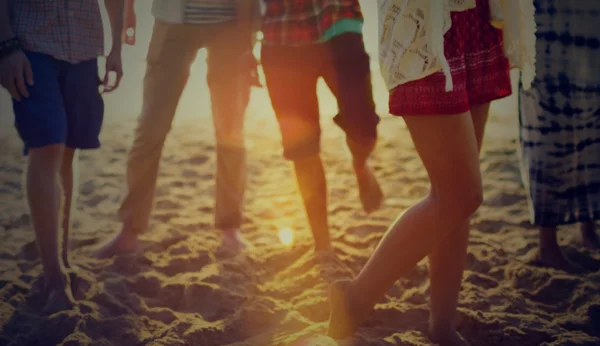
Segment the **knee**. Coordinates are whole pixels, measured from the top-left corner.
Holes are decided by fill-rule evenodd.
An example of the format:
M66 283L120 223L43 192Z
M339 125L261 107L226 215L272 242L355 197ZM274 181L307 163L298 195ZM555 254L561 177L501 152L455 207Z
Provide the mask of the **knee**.
M481 183L477 183L461 184L457 183L446 189L438 189L436 197L441 206L440 208L442 212L448 216L448 218L455 219L459 222L467 220L476 212L483 202L483 193Z
M483 193L481 185L478 186L473 186L471 190L464 193L464 195L460 200L463 207L462 211L464 216L469 219L479 208L483 202Z
M218 126L216 126L216 131L215 135L217 143L219 146L235 148L242 149L245 147L244 135L243 130L241 124L221 124Z
M34 169L40 169L46 172L53 171L58 172L62 164L65 148L63 144L55 144L37 148L29 148L29 160L30 166Z
M132 146L132 151L138 152L141 151L145 152L155 150L155 149L162 150L162 147L171 128L171 124L153 124L140 118L140 121L135 132L134 142Z

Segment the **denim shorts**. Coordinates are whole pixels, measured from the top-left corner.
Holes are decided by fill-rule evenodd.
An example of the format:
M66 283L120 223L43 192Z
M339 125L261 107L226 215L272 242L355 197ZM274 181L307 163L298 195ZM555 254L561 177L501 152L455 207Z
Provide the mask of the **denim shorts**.
M28 87L29 97L23 98L19 101L13 99L13 105L16 129L24 143L24 152L26 156L30 148L39 148L60 143L72 149L94 149L100 146L99 136L103 121L104 103L99 90L100 82L97 58L74 64L58 60L48 55L30 52L25 52L33 72L34 85Z

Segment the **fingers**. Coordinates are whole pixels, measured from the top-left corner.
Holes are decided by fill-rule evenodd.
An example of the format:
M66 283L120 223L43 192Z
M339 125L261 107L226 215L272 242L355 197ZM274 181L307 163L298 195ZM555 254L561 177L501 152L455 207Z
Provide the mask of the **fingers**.
M16 81L13 79L9 81L3 81L2 85L6 88L9 93L15 100L20 101L21 101L21 95L18 91L18 89L16 85Z
M29 97L28 86L33 85L33 73L29 62L30 61L26 60L23 62L22 73L17 73L16 77L15 84L21 96L25 97Z
M24 70L25 77L28 85L31 86L33 86L34 82L34 78L32 68L30 63L28 59L25 63Z
M104 87L103 93L107 93L111 92L115 90L119 87L123 74L122 68L117 66L107 66L105 76L103 81ZM113 72L116 76L114 83L115 84L110 85L110 76Z
M10 94L15 100L20 101L23 97L27 98L29 95L28 86L33 85L33 73L29 62L26 58L22 61L16 63L14 67L8 66L0 79L0 84L5 87Z
M20 73L15 76L14 83L16 87L18 93L23 97L29 97L29 94L27 89L27 85L26 85L24 73Z

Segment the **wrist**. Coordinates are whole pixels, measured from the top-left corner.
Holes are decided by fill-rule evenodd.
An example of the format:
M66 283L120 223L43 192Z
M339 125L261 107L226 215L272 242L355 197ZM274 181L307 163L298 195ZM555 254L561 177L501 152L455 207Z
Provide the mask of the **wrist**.
M4 40L0 41L0 59L2 59L10 55L19 50L21 50L21 46L19 40L15 37Z
M120 36L119 39L120 40L115 40L115 42L112 46L110 52L110 54L120 54L122 50L122 41Z

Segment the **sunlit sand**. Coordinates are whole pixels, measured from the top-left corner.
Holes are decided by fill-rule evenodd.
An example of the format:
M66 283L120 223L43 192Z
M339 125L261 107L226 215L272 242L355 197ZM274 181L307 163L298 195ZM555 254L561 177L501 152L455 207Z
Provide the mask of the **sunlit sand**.
M120 91L106 97L107 111L101 150L82 153L80 160L81 182L73 233L74 263L81 268L74 283L75 295L79 302L77 309L42 319L35 307L40 295L35 289L40 267L34 246L28 245L34 238L23 195L22 176L25 161L12 122L9 99L5 93L0 94L0 270L0 345L257 345L336 345L326 336L328 313L327 290L330 280L356 274L395 217L428 192L427 178L402 121L385 116L380 127L382 137L372 162L387 197L381 210L367 216L362 212L352 168L346 157L342 132L330 123L337 110L335 101L324 85L320 85L319 93L323 115L323 155L328 178L331 233L340 268L329 277L322 275L322 264L314 260L312 239L289 163L282 158L279 131L265 90L254 90L247 116L248 162L248 189L243 233L254 249L234 257L220 250L219 234L213 227L215 151L203 52L199 56L178 110L177 119L164 149L151 230L142 237L142 252L109 260L93 260L89 255L95 247L120 229L116 215L124 190L126 160L140 106L145 53L151 30L148 1L139 1L138 47L125 48L125 76ZM459 312L459 330L472 344L485 346L600 345L600 273L575 276L536 266L532 259L536 246L537 231L528 226L527 203L519 175L515 138L518 128L515 97L494 104L482 160L485 202L473 220L472 235ZM429 345L426 333L428 293L427 262L423 262L406 278L398 282L376 308L368 323L343 345ZM367 48L375 60L376 33L374 0L364 0ZM600 262L600 255L581 250L567 228L560 236L568 251L577 248L583 261ZM378 112L387 114L386 94L374 59L373 74Z

